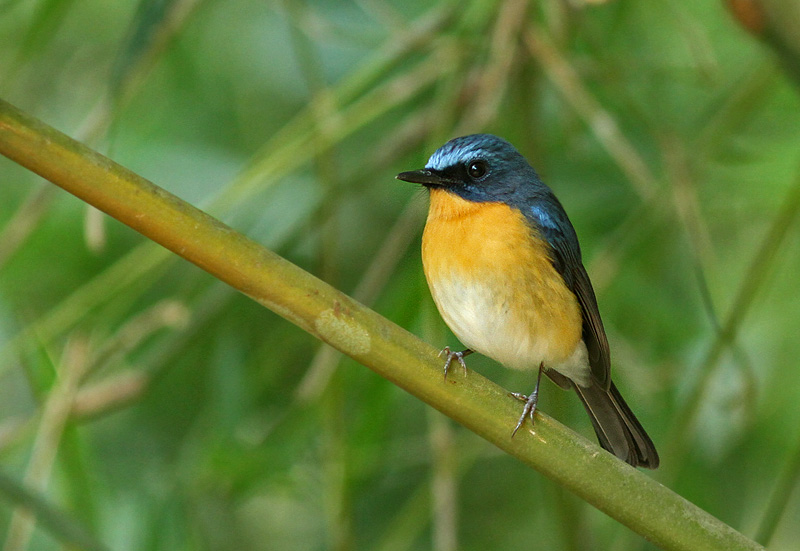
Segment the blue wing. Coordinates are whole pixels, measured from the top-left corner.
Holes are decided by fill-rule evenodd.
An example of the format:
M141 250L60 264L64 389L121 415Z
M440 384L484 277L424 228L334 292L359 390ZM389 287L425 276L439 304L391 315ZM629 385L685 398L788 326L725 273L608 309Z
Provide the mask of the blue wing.
M564 280L566 285L576 296L581 307L583 321L582 334L588 351L590 365L593 377L600 386L608 391L610 384L610 352L594 291L587 273L582 263L580 248L574 229L559 201L552 193L537 197L534 205L522 210L526 217L537 226L551 248L552 255L551 260L554 266Z

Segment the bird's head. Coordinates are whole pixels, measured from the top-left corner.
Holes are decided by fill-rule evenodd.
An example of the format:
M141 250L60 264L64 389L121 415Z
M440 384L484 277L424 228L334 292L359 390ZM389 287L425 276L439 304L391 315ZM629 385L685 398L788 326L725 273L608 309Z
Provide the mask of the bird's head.
M488 134L474 134L450 140L436 151L430 158L424 169L400 173L395 177L404 181L421 184L430 189L443 189L470 201L482 202L484 201L513 203L522 198L545 188L535 171L521 154L508 142L496 136Z

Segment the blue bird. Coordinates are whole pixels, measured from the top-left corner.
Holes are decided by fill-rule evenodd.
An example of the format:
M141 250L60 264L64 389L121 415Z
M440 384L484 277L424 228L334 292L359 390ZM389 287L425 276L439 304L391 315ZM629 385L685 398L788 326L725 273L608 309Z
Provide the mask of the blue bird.
M529 416L533 423L542 371L563 389L575 389L590 417L601 446L633 466L656 468L660 461L654 445L611 380L609 348L592 285L584 267L575 230L559 201L523 156L508 142L494 135L478 134L451 139L431 156L425 169L400 173L398 179L423 185L430 191L430 205L422 242L423 267L431 293L443 319L467 349L458 353L446 347L445 375L454 360L466 370L465 357L474 351L494 359L508 368L537 371L537 383L531 395L514 394L526 402L512 437Z

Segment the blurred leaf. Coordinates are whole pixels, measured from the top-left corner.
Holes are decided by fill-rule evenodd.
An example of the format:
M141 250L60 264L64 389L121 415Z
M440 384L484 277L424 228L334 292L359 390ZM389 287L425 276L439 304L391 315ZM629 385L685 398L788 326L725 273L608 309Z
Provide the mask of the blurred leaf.
M33 16L31 26L26 30L18 51L18 62L21 64L42 50L48 47L67 17L74 4L74 0L38 0L38 7Z
M194 10L201 0L139 0L138 6L131 22L128 38L124 41L111 71L110 86L112 97L119 98L123 93L128 81L137 76L143 64L165 45L165 41L180 27L179 23L190 13Z

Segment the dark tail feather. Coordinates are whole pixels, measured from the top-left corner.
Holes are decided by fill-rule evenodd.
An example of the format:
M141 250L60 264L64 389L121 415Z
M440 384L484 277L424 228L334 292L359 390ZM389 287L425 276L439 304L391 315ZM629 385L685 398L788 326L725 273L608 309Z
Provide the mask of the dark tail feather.
M623 460L632 465L653 469L657 468L659 464L659 458L653 443L643 428L621 396L612 381L608 391L596 384L589 387L574 386L589 415L601 446Z

